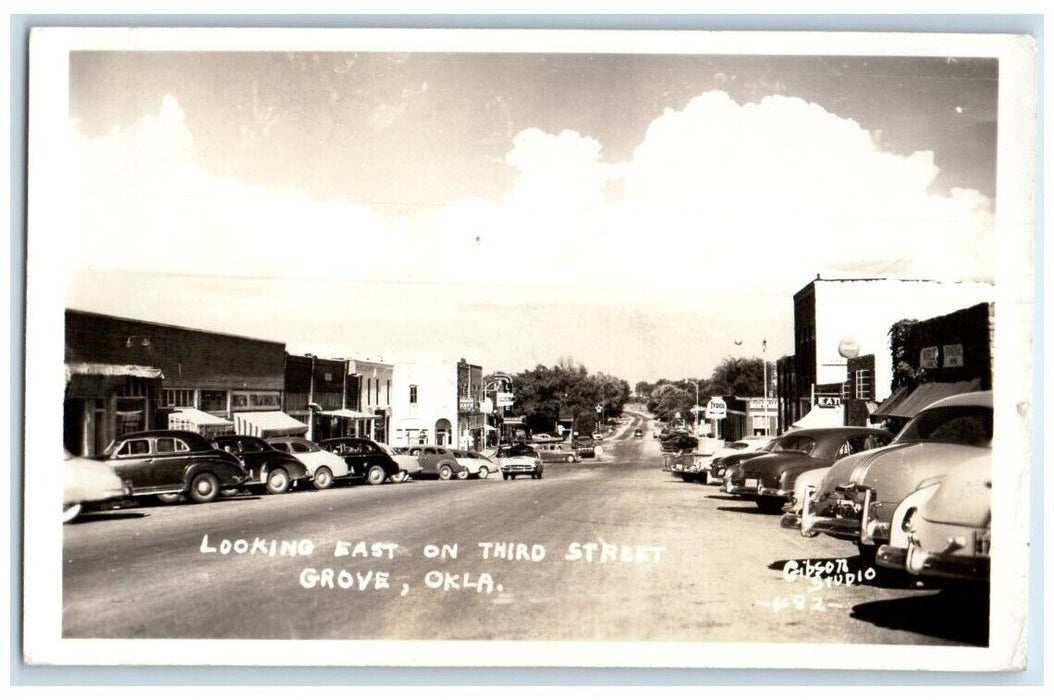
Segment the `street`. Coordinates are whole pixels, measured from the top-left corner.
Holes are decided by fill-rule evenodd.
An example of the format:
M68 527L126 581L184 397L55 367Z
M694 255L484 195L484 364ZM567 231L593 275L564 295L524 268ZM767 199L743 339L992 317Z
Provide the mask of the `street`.
M853 544L824 537L808 539L778 526L779 516L759 513L753 503L721 494L715 485L686 484L661 470L663 459L645 418L637 415L604 443L603 457L574 464L546 464L544 479L441 481L418 480L401 484L339 486L320 492L302 489L279 496L244 496L203 505L154 506L87 515L63 529L63 636L73 638L529 640L763 642L827 642L873 644L983 645L987 639L987 609L956 594L889 581L861 563ZM824 578L808 578L801 574L813 566L827 567ZM631 437L636 427L644 428L644 438Z

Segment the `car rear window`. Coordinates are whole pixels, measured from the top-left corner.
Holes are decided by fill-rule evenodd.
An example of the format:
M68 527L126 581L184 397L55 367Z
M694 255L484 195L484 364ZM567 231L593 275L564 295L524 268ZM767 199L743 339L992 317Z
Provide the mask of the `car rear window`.
M932 409L921 413L907 425L898 437L896 442L931 442L983 447L991 446L993 431L993 414L991 408L985 407L954 406Z

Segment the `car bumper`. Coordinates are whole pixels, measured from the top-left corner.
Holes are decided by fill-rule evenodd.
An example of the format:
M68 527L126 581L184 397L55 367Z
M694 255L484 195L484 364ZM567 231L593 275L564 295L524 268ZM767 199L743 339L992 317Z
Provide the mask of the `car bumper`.
M902 571L906 569L907 554L907 549L888 545L881 545L878 550L875 557L876 564L885 568L893 569Z
M905 554L905 562L904 567L909 573L919 576L928 576L973 581L988 581L990 576L990 559L986 556L969 556L929 552L910 542Z

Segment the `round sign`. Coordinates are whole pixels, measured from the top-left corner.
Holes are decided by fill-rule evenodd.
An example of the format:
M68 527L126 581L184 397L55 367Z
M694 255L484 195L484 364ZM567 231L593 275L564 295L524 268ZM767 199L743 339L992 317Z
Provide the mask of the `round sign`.
M860 351L860 344L854 337L845 337L839 343L838 348L838 352L841 357L848 359L854 358L858 356Z

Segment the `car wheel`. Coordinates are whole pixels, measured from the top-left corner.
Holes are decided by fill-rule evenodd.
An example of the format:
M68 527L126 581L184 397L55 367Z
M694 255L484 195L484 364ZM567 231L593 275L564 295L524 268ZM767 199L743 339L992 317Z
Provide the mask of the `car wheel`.
M481 467L478 473L478 479L487 479L489 475L489 470L485 467Z
M266 484L266 489L269 494L280 494L289 490L290 486L290 480L287 472L283 469L275 469L268 472Z
M566 462L569 463L574 463L575 461L574 457L572 455L568 455L566 459Z
M448 465L443 465L439 470L438 475L440 480L448 480L452 477L453 473L452 468Z
M759 510L765 513L778 513L781 511L784 499L767 497L754 499Z
M694 481L694 477L692 475L688 474L681 474L680 477L684 482L689 483L693 481Z
M456 473L456 478L459 480L464 480L468 478L469 472L467 468L463 468Z
M64 506L62 514L62 522L67 523L71 522L79 516L82 510L82 506L79 502L75 504L71 504Z
M200 473L192 479L188 493L188 497L195 503L206 503L215 499L219 493L219 482L216 476L210 473Z
M175 493L177 494L161 494L156 496L157 500L163 504L167 505L176 504L182 500L182 494Z
M406 470L401 470L390 477L391 483L401 483L406 481L409 475Z
M510 479L510 475L508 474L503 473L502 478L503 476L503 480L507 480Z
M370 467L367 473L366 478L367 483L371 485L378 485L384 482L386 475L383 468L379 465L375 465Z
M329 488L333 483L333 475L330 469L326 467L320 467L315 473L312 482L313 487L317 490L324 490Z

